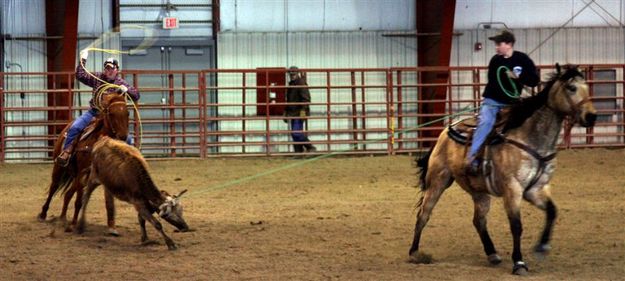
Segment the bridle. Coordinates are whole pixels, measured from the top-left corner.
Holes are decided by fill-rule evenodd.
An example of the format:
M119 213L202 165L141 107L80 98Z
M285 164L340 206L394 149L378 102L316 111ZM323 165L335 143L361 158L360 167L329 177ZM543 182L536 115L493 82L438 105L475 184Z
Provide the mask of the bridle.
M112 124L110 117L110 109L114 106L122 104L125 108L127 105L126 101L116 101L107 105L107 107L103 108L102 112L106 121L109 125L109 127L114 136L115 134L116 136L116 131L113 125Z
M564 115L570 118L572 122L568 122L570 123L574 123L574 121L579 119L582 110L581 109L584 104L590 102L590 98L588 96L583 98L582 100L576 103L573 100L571 96L565 91L568 89L564 89L565 94L564 95L566 99L567 103L571 109L571 111ZM566 88L568 86L568 82L567 83L563 83L559 86L562 88ZM549 105L547 104L546 106L553 111L557 113L558 111ZM573 78L570 79L574 79L574 76Z

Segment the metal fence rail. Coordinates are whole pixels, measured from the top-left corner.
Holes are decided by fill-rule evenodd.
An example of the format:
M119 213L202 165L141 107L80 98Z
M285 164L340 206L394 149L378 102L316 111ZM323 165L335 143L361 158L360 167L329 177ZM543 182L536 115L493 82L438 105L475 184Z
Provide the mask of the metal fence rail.
M284 76L284 69L210 69L198 71L124 71L125 79L140 90L141 96L138 106L141 119L131 113L131 131L143 154L153 158L293 155L291 133L281 114L275 114L287 104L278 98L289 88L288 83L274 83L264 78ZM486 79L486 67L430 67L426 68L339 69L304 69L312 99L310 116L306 118L307 134L320 153L340 151L347 154L384 154L407 153L422 150L436 140L435 135L449 122L471 116L471 112L457 114L461 111L478 107ZM48 89L45 83L52 76L74 79L73 73L13 73L1 72L0 80L0 162L31 161L50 161L52 156L53 143L57 136L51 128L66 125L69 121L56 118L57 112L64 112L75 118L88 108L88 101L91 97L91 89L81 86L70 89ZM610 65L582 65L600 118L594 128L574 128L570 135L562 136L559 142L561 147L625 147L625 64ZM449 77L446 83L423 83L421 77L428 71ZM444 90L446 99L431 99L423 94L435 89ZM49 101L51 96L69 99L70 106L59 106ZM540 67L542 75L552 71L552 66ZM425 127L426 120L445 119ZM428 114L422 108L440 108Z

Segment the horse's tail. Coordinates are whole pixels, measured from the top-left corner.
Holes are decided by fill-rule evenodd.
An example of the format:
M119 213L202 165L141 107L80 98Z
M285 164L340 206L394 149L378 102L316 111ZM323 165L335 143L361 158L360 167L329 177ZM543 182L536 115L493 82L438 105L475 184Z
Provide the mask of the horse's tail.
M64 168L55 166L52 177L52 184L48 187L47 193L50 199L57 194L64 194L67 188L72 181L74 177Z
M416 159L416 163L419 168L419 184L422 191L425 191L427 188L425 181L428 169L428 162L433 150L433 147L429 149L427 153L423 154L421 157Z
M60 190L62 192L58 193L63 196L67 191L69 188L75 177L68 171L64 168L63 168L61 172L58 183L57 182L58 187L52 195Z

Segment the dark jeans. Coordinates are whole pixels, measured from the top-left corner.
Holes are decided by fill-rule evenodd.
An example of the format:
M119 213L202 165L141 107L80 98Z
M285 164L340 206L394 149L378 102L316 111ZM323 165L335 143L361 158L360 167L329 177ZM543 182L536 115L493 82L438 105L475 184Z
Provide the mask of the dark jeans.
M304 152L304 148L310 149L311 146L310 141L304 132L304 124L305 120L301 119L290 119L290 125L291 135L294 142L303 143L301 144L294 144L294 148L295 152Z

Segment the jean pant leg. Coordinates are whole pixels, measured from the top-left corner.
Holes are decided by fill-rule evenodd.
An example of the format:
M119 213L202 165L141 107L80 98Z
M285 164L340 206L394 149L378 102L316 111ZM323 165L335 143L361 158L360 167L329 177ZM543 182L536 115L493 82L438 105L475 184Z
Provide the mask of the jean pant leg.
M484 142L491 131L493 127L496 120L496 116L500 109L500 106L488 104L484 103L481 108L479 116L477 126L474 133L471 146L468 157L471 158L475 156Z
M93 118L97 115L96 111L92 109L84 113L73 122L70 128L67 132L67 136L62 149L66 149L82 131L86 128Z
M129 133L127 136L126 141L127 144L131 146L135 145L134 144L134 137L133 135Z
M308 141L306 136L304 132L303 131L303 120L301 119L292 119L291 122L291 135L294 142L304 142Z

